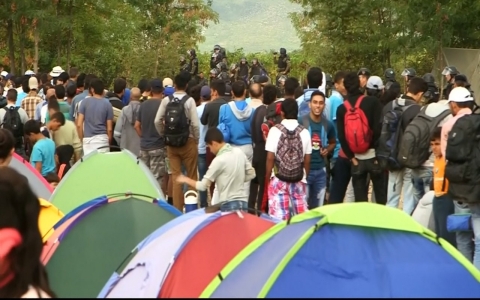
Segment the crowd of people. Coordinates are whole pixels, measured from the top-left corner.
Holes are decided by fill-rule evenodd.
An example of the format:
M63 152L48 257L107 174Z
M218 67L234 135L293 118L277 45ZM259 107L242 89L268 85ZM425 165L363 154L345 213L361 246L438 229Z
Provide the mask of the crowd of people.
M0 164L7 167L13 152L24 157L54 187L75 162L94 151L103 152L129 150L144 162L158 181L169 203L180 210L184 210L184 193L188 190L199 191L199 207L217 206L224 211L241 209L255 213L264 212L276 218L285 220L296 214L327 204L368 201L397 208L403 198L403 211L411 216L427 192L434 191L433 215L437 235L447 240L480 269L480 208L477 181L478 134L480 125L475 113L475 101L465 78L454 73L455 67L447 67L444 73L449 86L441 93L433 92L429 76L417 77L409 70L405 70L406 90L403 94L390 69L385 72L385 82L364 67L357 72L338 71L331 79L331 91L326 90L327 76L319 67L309 69L304 86L296 78L286 77L279 86L263 73L251 81L212 79L209 84L201 82L187 70L182 70L173 78L140 80L136 87L128 88L126 78L116 78L111 91L107 90L102 80L92 74L84 74L74 67L67 72L56 66L49 74L26 74L17 78L2 72L1 85L6 102L0 110ZM18 196L15 191L23 191L26 184L15 172L2 170L0 184L3 194L22 200L11 204L13 211L32 199L33 195ZM471 228L453 233L446 221L452 214L470 214ZM42 287L42 269L39 265L33 275L37 286ZM0 223L8 223L10 211L1 209ZM26 246L41 247L36 235ZM19 235L9 234L8 239L14 247ZM37 203L28 214L38 213ZM22 236L26 237L32 229L26 228ZM0 285L4 278L0 269ZM373 190L369 198L370 181Z

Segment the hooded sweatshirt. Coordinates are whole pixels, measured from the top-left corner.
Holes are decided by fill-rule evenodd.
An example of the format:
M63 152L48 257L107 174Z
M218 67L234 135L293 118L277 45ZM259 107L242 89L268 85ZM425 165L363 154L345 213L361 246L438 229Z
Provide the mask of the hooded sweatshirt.
M135 121L137 120L140 106L141 103L138 101L131 101L130 104L124 107L115 125L114 133L114 137L118 144L122 149L127 149L133 153L134 155L139 156L140 152L140 138L136 132L134 128Z
M220 107L219 116L219 123L223 123L229 130L230 134L230 138L229 143L233 145L239 146L243 145L252 144L251 131L251 120L253 115L254 109L247 104L245 100L240 101L230 101L229 103L225 104Z

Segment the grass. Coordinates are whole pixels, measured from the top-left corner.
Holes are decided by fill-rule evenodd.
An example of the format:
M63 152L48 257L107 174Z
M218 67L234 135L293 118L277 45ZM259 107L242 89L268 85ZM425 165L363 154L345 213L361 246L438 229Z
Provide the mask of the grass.
M210 51L216 43L227 49L227 51L242 48L247 52L260 52L283 47L290 51L300 48L300 42L292 25L288 14L297 11L302 11L299 5L290 3L289 0L234 0L230 1L222 0L214 0L212 7L219 15L220 23L211 25L206 30L204 34L207 40L199 46L201 51Z

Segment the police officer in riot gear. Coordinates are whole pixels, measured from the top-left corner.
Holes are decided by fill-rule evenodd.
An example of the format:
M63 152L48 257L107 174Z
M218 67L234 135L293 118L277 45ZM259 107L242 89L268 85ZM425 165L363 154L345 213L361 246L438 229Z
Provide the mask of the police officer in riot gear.
M225 81L227 84L231 82L230 76L228 71L228 67L224 62L220 62L217 66L217 68L219 71L217 78L218 79Z
M405 68L401 74L404 78L406 83L407 83L411 80L410 79L416 76L416 72L415 69L411 68Z
M396 80L395 75L395 71L391 68L387 68L384 73L385 81L385 90L388 90Z
M455 66L446 66L442 72L442 75L445 76L446 84L445 88L444 88L442 93L444 99L448 99L449 94L454 87L455 80L455 76L459 74L459 72Z
M184 55L180 56L180 72L185 71L186 71L190 72L190 68L189 64L186 59Z
M277 57L277 52L274 53L274 63L277 64L277 69L278 75L287 75L287 77L289 73L291 68L291 64L290 59L285 48L280 48L280 55L281 56Z
M427 73L422 77L427 84L428 87L426 92L424 93L423 97L427 100L427 104L435 102L438 102L440 94L437 85L436 85L434 76L430 73Z
M259 59L254 58L252 61L252 65L250 67L250 77L252 77L256 75L268 75L268 74L263 66L258 60Z
M196 51L193 49L191 49L187 51L187 52L189 56L189 69L192 76L193 77L197 79L197 83L198 81L198 67L199 63L196 55Z
M367 68L363 67L362 69L361 67L357 73L358 77L359 75L360 84L360 88L361 92L365 94L366 92L366 85L368 80L371 75L371 71Z
M241 80L245 82L246 83L248 82L249 74L249 68L250 68L246 58L244 57L243 56L238 64L237 63L236 70L236 80Z
M224 58L222 52L221 53L221 48L219 45L215 45L214 48L214 50L211 57L210 65L211 69L212 69L216 68L219 63L222 62Z

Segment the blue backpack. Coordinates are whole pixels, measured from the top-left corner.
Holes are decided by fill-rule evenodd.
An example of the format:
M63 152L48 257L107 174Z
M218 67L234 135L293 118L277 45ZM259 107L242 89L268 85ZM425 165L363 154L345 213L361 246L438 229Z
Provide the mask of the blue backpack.
M305 89L304 92L304 97L303 101L299 106L299 116L303 116L310 113L309 103L311 99L311 95L314 91L318 91L318 89ZM308 97L307 95L308 92Z

